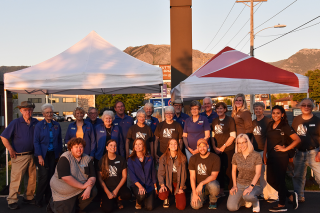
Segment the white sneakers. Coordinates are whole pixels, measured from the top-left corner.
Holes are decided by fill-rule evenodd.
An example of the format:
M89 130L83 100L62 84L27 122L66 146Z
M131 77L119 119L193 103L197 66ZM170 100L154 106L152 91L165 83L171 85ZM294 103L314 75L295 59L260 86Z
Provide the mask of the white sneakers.
M257 203L256 207L253 207L253 212L260 212L260 204L258 200Z

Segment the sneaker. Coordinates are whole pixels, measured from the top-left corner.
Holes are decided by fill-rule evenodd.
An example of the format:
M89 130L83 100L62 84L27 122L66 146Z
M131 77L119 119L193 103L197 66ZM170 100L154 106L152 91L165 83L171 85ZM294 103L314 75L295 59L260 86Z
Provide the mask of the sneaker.
M268 203L272 203L280 201L277 199L270 199L270 198L266 200Z
M260 212L260 204L258 200L257 203L256 207L253 207L253 212Z
M293 192L292 196L293 196L292 204L294 209L297 209L298 207L298 196L296 192Z
M169 203L169 199L165 199L163 205L164 208L169 208L170 204Z
M277 206L275 206L271 208L270 207L269 211L274 212L283 212L287 211L287 210L286 206L281 207Z
M52 209L51 208L50 202L49 202L46 208L46 212L49 213L54 213Z
M217 209L217 204L212 202L210 202L208 208L209 209Z
M8 204L8 208L12 209L13 210L18 209L21 207L17 204L19 203L11 203L13 204Z
M252 202L245 202L245 207L247 208L251 208L252 204Z
M225 197L227 195L223 192L219 194L215 197L220 198Z
M34 199L30 200L26 200L28 199L23 198L23 203L35 205L36 204L36 200Z
M135 209L141 209L141 205L137 203L139 202L136 201Z

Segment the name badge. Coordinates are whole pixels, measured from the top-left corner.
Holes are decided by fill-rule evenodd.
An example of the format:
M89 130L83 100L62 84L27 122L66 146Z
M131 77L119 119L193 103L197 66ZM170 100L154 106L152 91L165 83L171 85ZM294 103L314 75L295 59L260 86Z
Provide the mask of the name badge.
M114 123L114 125L118 125L118 123Z
M201 123L203 123L203 121L199 121L199 125Z
M314 124L309 124L309 127L314 127L316 125Z
M220 123L220 126L224 126L224 124L222 123Z
M86 165L81 164L78 166L83 167Z
M115 164L121 163L120 162L120 161L116 161Z
M175 121L176 121L176 119L172 119Z
M105 133L105 131L100 131L101 133Z
M75 127L71 127L72 131L73 130L77 129Z

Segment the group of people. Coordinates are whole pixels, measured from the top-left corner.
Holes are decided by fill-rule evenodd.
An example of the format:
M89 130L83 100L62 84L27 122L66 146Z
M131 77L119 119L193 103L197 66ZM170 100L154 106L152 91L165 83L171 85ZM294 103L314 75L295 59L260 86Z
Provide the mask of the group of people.
M190 204L193 209L203 208L207 196L209 196L209 209L217 209L217 199L226 196L224 189L228 188L229 192L227 207L230 211L236 211L242 206L252 208L253 212L260 212L259 198L279 203L268 210L273 212L286 211L286 200L292 203L294 209L298 209L298 203L305 201L304 193L307 165L313 169L317 183L320 184L320 156L319 152L320 130L320 119L312 114L313 104L311 99L303 99L299 105L303 114L294 119L291 127L289 126L285 110L277 105L272 108L272 120L264 115L265 104L256 101L253 106L256 118L253 122L243 94L237 94L234 99L231 116L226 115L228 110L226 104L222 102L217 103L213 111L211 98L207 97L203 99L203 106L197 100L190 103L191 117L182 112L183 104L182 100L174 100L172 105L165 108L165 120L161 122L153 116L153 106L150 102L137 112L136 121L125 113L125 104L118 100L114 106L115 114L107 109L99 119L97 108L89 108L88 117L84 119L85 111L79 106L74 111L75 121L69 125L64 141L68 150L63 152L64 145L62 141L60 124L53 120L53 106L45 103L41 108L45 119L39 122L31 116L35 105L27 101L22 102L19 108L22 116L11 122L1 135L2 142L9 151L12 165L8 200L8 208L18 209L18 193L21 180L27 172L28 179L23 201L40 207L46 202L48 212L81 212L97 196L103 212L109 213L118 208L123 208L122 200L129 200L134 196L136 200L135 209L143 208L150 210L154 209L156 195L163 201L163 208L169 208L169 194L175 195L176 209L183 210L187 206L186 189L191 189ZM292 157L295 168L293 177L294 193L289 193L286 187L285 180L288 163ZM38 177L36 177L36 167L38 167ZM39 182L36 188L36 178ZM200 113L202 107L205 111Z

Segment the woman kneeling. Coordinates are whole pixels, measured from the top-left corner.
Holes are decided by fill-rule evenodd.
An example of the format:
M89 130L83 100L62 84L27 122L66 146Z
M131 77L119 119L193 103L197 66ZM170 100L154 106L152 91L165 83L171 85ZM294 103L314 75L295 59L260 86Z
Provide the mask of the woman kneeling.
M256 197L262 193L262 189L259 184L260 184L259 178L261 173L262 161L260 154L254 151L253 146L247 135L242 133L237 136L236 140L236 144L235 153L232 159L232 174L233 186L230 192L227 203L227 207L229 211L237 211L241 206L245 206L249 209L253 204L253 212L260 212L259 199ZM236 177L237 171L238 169L238 177Z
M126 187L125 183L127 178L127 172L126 163L125 159L121 156L116 154L117 148L117 144L115 140L112 139L106 142L106 148L107 152L104 155L99 162L99 166L98 178L101 185L105 193L103 193L102 198L102 202L101 207L105 213L112 212L116 203L117 203L119 209L123 208L122 204L121 204L120 200L128 200L131 198L131 194L130 190Z
M159 191L159 198L164 201L163 207L168 209L169 205L169 201L168 197L171 191L175 196L176 204L176 208L180 210L184 210L186 205L186 196L184 191L186 178L187 175L186 170L186 158L181 151L176 140L177 139L171 139L168 144L167 150L160 158L159 163L158 176L159 184L161 187Z

